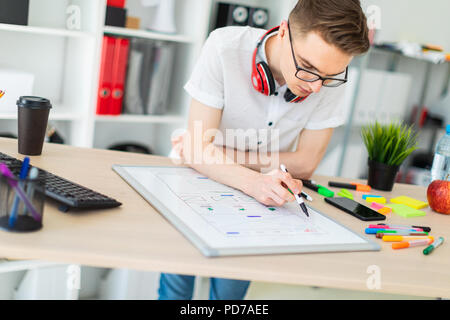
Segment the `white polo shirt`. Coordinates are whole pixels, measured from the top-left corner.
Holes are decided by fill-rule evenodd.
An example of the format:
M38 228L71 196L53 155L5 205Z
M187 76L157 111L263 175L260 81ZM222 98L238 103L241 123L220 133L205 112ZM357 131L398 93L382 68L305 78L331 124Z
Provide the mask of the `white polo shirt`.
M314 130L336 127L345 122L340 102L344 95L345 85L334 88L322 87L319 92L310 94L302 103L288 103L283 98L287 85L280 86L276 83L278 95L266 96L254 89L251 82L252 64L252 56L258 42L266 30L249 27L237 27L233 26L216 29L209 36L204 45L200 56L189 79L184 88L191 97L208 106L222 110L222 116L219 129L224 139L217 135L214 143L218 145L225 145L244 151L255 151L262 148L271 151L295 151L299 134L304 128ZM261 58L267 62L264 43L260 52ZM234 139L231 135L238 136ZM237 141L245 141L244 144Z

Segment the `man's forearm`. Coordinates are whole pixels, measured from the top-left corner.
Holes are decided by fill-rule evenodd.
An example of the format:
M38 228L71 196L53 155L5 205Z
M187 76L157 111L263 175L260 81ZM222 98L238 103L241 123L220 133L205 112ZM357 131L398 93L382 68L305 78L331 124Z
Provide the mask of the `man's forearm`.
M229 157L223 149L211 143L204 146L200 154L199 155L200 150L197 150L197 154L191 153L191 158L186 160L186 164L198 171L214 180L245 192L251 187L250 184L251 178L259 173L233 161L236 158Z
M294 178L303 179L309 179L311 176L317 164L316 164L305 156L297 152L279 152L278 154L270 153L262 153L251 151L242 151L235 149L227 148L223 147L223 149L227 155L233 155L233 159L239 164L255 171L261 172L264 171L268 171L279 168L280 164L283 163L289 170L289 171Z

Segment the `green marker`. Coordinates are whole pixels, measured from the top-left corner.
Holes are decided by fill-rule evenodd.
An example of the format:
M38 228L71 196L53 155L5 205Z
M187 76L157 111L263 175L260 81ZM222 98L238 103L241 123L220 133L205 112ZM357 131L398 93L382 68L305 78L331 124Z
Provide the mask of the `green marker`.
M277 210L275 208L269 207L268 209L272 211Z
M334 192L321 185L317 184L319 185L317 185L319 188L317 192L322 195L326 197L334 197Z
M334 192L321 185L313 183L311 180L302 180L304 186L315 191L320 194L326 197L334 197Z
M433 250L439 246L444 242L444 238L443 237L439 237L438 239L433 242L433 243L423 250L423 253L426 255L430 254Z
M348 198L352 200L354 199L354 198L352 194L349 190L345 189L341 189L338 194L339 196Z
M388 234L403 235L428 235L428 232L422 231L418 231L400 230L395 230L383 229L379 228L382 230L378 230L376 233Z

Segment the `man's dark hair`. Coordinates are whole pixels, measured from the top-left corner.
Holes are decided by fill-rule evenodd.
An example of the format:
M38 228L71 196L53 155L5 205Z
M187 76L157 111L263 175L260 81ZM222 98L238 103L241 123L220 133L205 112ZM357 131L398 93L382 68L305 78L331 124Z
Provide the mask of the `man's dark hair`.
M299 0L295 7L291 12L289 16L289 23L294 35L305 35L309 32L314 31L319 33L326 42L337 47L347 54L354 55L358 55L367 52L370 46L368 35L368 29L366 17L361 7L359 0Z

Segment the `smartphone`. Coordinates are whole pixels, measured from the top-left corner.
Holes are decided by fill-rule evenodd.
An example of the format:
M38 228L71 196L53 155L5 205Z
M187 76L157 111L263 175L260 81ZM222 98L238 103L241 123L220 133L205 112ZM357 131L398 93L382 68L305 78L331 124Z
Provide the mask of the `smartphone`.
M348 198L342 197L335 197L331 198L327 197L323 199L328 203L356 217L361 220L366 221L370 221L385 220L386 218L385 216L379 213L374 210Z

